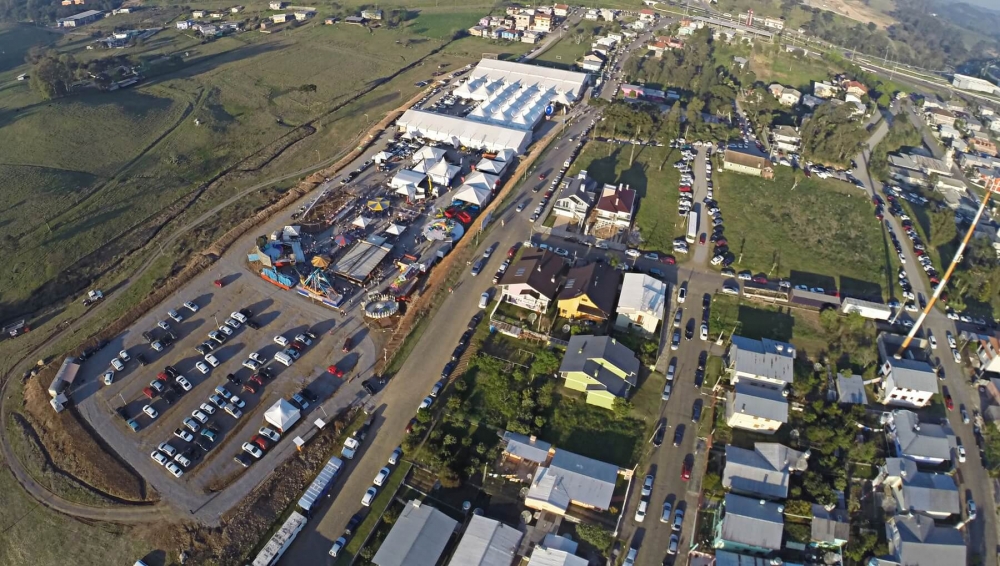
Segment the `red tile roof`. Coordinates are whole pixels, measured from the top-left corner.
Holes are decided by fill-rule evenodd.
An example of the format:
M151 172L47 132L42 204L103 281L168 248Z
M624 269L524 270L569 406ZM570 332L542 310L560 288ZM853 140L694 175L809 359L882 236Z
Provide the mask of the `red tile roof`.
M597 209L608 212L617 213L629 213L633 210L633 206L636 193L631 188L616 187L615 192L602 195L596 206Z

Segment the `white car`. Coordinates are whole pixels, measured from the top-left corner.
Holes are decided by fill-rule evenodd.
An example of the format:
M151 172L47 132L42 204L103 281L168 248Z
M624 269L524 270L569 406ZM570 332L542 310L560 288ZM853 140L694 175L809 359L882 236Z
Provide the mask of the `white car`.
M256 371L260 367L260 363L255 360L251 359L246 359L242 364L242 366L252 371Z
M686 287L682 286L678 290L677 302L682 304L685 302L687 293Z
M233 329L228 326L224 324L219 327L219 331L223 333L227 336L232 336L234 332Z
M200 431L201 427L200 423L191 418L185 418L182 424L189 430L193 433L196 433Z
M297 334L294 339L299 342L306 345L307 346L311 346L312 344L312 340L308 337L303 334Z
M433 401L433 397L427 396L421 403L419 407L419 409L427 409L432 405Z
M263 456L263 451L255 444L249 442L245 442L242 446L242 450L248 453L254 457L254 458L259 459Z
M169 310L167 313L168 317L175 321L176 322L181 322L184 320L183 318L177 311L173 310Z
M193 386L184 376L179 375L174 379L180 387L186 392L192 390Z
M206 414L201 411L196 409L192 413L192 417L198 421L199 423L204 424L208 422L208 418Z
M339 554L341 550L345 547L347 542L345 537L339 537L333 544L328 552L329 556L336 558Z
M280 435L275 431L267 427L261 427L258 432L262 436L274 442L278 442L280 439Z
M241 325L240 321L233 318L228 318L224 323L225 326L235 330L239 329Z
M220 364L219 360L212 354L207 354L204 359L207 363L213 367L218 367Z
M119 353L118 358L123 362L127 362L131 359L129 355L126 350L123 350Z
M103 381L105 385L110 385L113 383L115 374L113 370L107 370L103 375Z
M163 442L158 445L158 450L163 453L170 458L174 457L177 453L177 449L168 443L167 442Z
M378 473L375 477L373 481L374 485L381 487L384 483L391 473L391 469L387 467L383 467Z
M169 461L168 457L162 453L158 451L153 451L150 456L156 462L161 466L165 466Z
M145 405L142 410L143 414L144 413L152 419L156 419L159 415L157 411L150 405Z
M952 348L952 352L955 362L961 364L962 360L961 356L958 350L954 348Z
M195 367L203 374L208 374L210 370L210 369L203 361L199 361L195 363Z
M126 368L125 367L124 363L117 358L113 358L110 363L113 368L118 371L122 371Z
M638 250L629 248L625 251L625 255L629 257L636 258L640 257L641 254Z
M179 428L174 431L174 436L186 442L191 442L194 440L194 436L189 432L185 430Z
M485 292L481 294L480 300L478 306L481 309L485 309L488 305L490 301L490 292Z
M193 313L194 313L198 312L199 308L195 303L188 301L183 304L183 306Z
M241 323L246 323L248 319L246 316L241 313L237 311L231 313L231 318L235 319Z
M368 508L372 503L377 494L377 487L369 487L366 491L361 501L362 505Z
M950 331L949 330L946 334L947 339L949 346L954 349L958 346L954 337Z
M284 347L288 346L289 342L289 340L283 336L282 335L278 335L273 338L274 342L280 346Z
M928 341L931 347L931 349L936 349L937 347L937 343L936 338L932 335L928 335Z
M241 399L235 395L229 398L229 403L241 409L245 407L246 403Z
M958 460L961 464L966 462L966 452L964 446L959 445L957 449L958 456Z
M236 419L240 419L242 415L242 411L230 403L225 404L225 411L231 416Z
M214 415L216 411L216 407L209 403L200 403L199 410L208 415Z
M154 351L159 352L163 351L165 349L160 341L153 341L150 345L150 346Z
M651 474L645 477L641 490L641 497L648 497L651 495L655 477Z
M641 499L636 510L634 517L635 522L641 523L645 519L648 503L646 499Z
M253 352L247 357L251 360L253 360L261 364L267 363L264 356L258 352Z
M702 323L702 324L700 328L700 339L704 341L708 339L708 327L706 323Z
M170 328L169 324L165 321L158 321L157 326L165 331L169 331L171 329Z

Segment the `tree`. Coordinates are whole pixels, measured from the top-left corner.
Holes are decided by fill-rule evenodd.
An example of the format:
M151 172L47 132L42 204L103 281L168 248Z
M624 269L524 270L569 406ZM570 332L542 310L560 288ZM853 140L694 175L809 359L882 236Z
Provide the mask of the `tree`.
M582 541L586 542L600 551L605 552L610 548L613 542L613 537L611 532L605 528L596 524L586 523L581 523L576 526L576 531L577 535Z
M954 212L947 208L941 208L935 213L930 214L930 232L929 236L930 242L933 246L938 247L951 242L957 237L957 231Z
M627 418L631 415L633 408L632 404L627 400L621 397L616 397L613 402L612 411L616 420L622 420Z
M544 376L548 377L554 375L557 371L562 362L554 353L549 350L544 350L537 353L532 361L531 370L534 375L539 376Z
M29 54L29 60L37 59L30 73L30 86L45 99L50 99L65 96L68 92L73 81L76 64L72 56L67 54L60 54L50 49L40 56L35 53Z

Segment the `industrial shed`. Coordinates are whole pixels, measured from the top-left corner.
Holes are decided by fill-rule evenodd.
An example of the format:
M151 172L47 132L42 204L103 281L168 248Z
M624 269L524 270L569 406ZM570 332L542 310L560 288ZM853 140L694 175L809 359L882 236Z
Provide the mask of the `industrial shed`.
M462 118L418 110L409 109L397 121L397 127L411 137L446 143L455 147L466 147L494 152L508 149L520 154L524 152L532 140L532 131L515 129L491 124L485 124Z

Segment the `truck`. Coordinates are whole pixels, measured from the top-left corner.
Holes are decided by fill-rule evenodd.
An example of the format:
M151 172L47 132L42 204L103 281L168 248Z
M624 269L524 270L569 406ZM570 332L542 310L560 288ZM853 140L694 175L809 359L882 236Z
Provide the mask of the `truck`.
M82 302L83 306L88 307L100 301L104 298L102 291L98 290L91 290Z
M342 456L347 459L353 459L355 455L357 450L360 446L359 440L353 437L349 437L345 442L342 451Z
M690 211L688 215L688 227L686 237L686 242L693 244L697 240L698 224L698 213L694 211Z
M30 331L30 327L26 324L26 320L21 320L14 323L3 327L3 333L8 335L13 338Z

